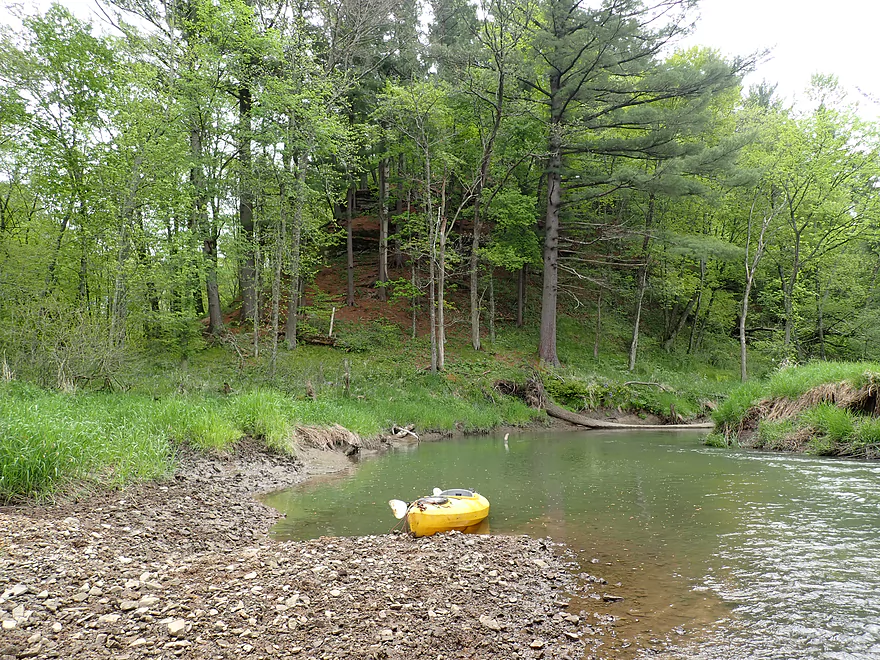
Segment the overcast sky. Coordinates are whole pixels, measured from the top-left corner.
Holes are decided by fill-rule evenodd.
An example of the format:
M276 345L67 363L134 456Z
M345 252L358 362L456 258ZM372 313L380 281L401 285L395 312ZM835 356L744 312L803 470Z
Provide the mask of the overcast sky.
M721 0L701 0L698 12L700 17L695 32L682 44L686 46L697 44L712 47L727 55L744 55L760 49L773 48L771 55L746 81L746 85L764 80L778 84L778 93L792 101L803 97L813 72L836 74L840 80L858 98L857 88L880 100L880 59L877 54L880 43L880 0ZM95 4L94 0L61 0L79 16L88 17ZM865 116L880 117L880 105L863 102ZM48 7L51 0L23 0L26 6Z
M880 59L877 55L880 44L880 0L725 0L701 0L696 31L686 42L713 47L728 55L743 55L764 48L773 48L771 55L746 82L755 83L765 79L778 85L778 93L789 98L802 98L813 73L835 74L845 86L858 97L857 88L880 100ZM879 108L865 108L867 113L876 116Z

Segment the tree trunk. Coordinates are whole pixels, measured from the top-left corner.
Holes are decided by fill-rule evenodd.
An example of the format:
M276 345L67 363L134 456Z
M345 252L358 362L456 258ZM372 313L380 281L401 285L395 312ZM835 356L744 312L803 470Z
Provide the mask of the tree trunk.
M80 302L88 306L89 298L88 273L88 257L89 253L87 237L84 228L79 232L81 247L78 287L78 297ZM81 223L80 227L85 227Z
M383 158L379 164L378 186L379 190L379 231L378 298L383 302L387 300L386 284L388 280L388 231L387 186L389 163L387 158Z
M208 309L209 321L208 332L213 336L219 336L223 326L222 317L222 311L219 293L219 287L217 273L217 255L216 240L212 234L204 242L204 251L206 259L206 291L208 302Z
M125 265L129 257L131 245L128 234L129 223L133 222L128 212L125 212L119 234L119 244L117 252L117 260L110 314L110 340L115 343L117 339L122 340L125 335L125 323L127 315L127 291L125 274Z
M746 320L748 312L749 297L753 281L753 277L750 275L747 277L740 317L739 324L740 356L741 366L741 381L744 382L747 380L747 355L746 332Z
M437 320L438 326L438 370L442 371L445 367L445 275L446 267L445 258L446 254L447 206L446 192L447 180L447 174L445 170L441 191L441 202L439 210L438 244L438 277L437 298L438 316Z
M255 227L254 256L255 265L254 276L254 284L255 292L259 291L261 278L261 273L260 262L261 264L259 227ZM256 304L253 311L253 346L254 358L259 357L259 338L260 308L258 296L255 300Z
M696 303L698 294L690 299L676 321L673 313L671 317L672 326L667 329L667 335L663 344L664 351L670 353L678 336L684 327Z
M785 275L782 264L778 264L778 270L783 296L784 322L784 334L783 347L787 348L791 345L793 320L793 307L792 294L788 286L789 280Z
M205 266L205 285L208 302L209 325L208 332L213 336L218 336L222 329L222 319L217 276L217 257L215 233L208 220L208 194L202 162L203 156L203 146L200 126L194 125L190 131L190 149L193 162L190 173L190 177L194 192L193 216L190 222L191 230L199 237ZM205 312L200 285L197 280L192 288L196 314L201 317ZM194 279L198 280L198 275L194 274Z
M545 239L543 251L543 275L540 331L539 358L542 362L554 366L560 366L557 354L557 314L559 235L559 219L562 200L561 183L562 160L560 126L564 110L560 93L561 81L559 72L552 72L549 77L550 97L550 131L548 143L547 190L547 200L545 220Z
M429 311L430 333L431 363L430 368L432 373L438 373L437 321L436 288L436 224L433 218L433 212L431 182L431 161L429 152L425 150L425 170L426 176L425 193L426 197L425 204L428 234L429 290Z
M593 355L594 359L598 359L601 334L601 320L602 292L600 288L598 295L597 303L596 325L593 350Z
M557 318L558 272L559 214L561 203L561 177L558 169L551 169L548 175L548 204L545 225L545 241L543 253L543 261L544 269L543 276L539 355L540 361L553 366L560 366L557 354ZM551 155L551 168L561 167L561 159L558 151Z
M210 335L216 338L220 335L223 325L217 271L218 256L217 251L217 219L220 214L220 201L213 197L211 207L213 222L209 221L207 214L207 204L202 215L203 228L201 232L203 236L203 252L205 259L205 280L209 322L208 331Z
M592 419L572 412L552 403L548 402L543 406L548 415L571 423L589 428L604 429L628 429L632 430L649 429L663 429L670 430L686 428L712 428L716 425L712 422L688 424L670 424L666 425L654 424L625 424Z
M44 296L49 293L51 289L57 282L56 270L58 257L62 246L63 238L69 224L72 214L72 208L63 217L59 227L53 247L52 254L47 270L46 280L45 278Z
M526 292L527 276L527 266L525 263L519 271L517 293L517 327L523 327L524 319L524 313Z
M437 316L438 370L442 371L445 367L445 282L446 218L442 217L438 238L439 240L438 260L437 269L438 273L437 282Z
M397 170L397 181L396 188L397 192L396 209L395 213L398 217L404 214L404 197L406 194L407 200L407 211L409 208L409 192L404 190L404 159L403 154L398 155ZM394 268L401 269L405 264L402 250L401 250L399 238L395 238L394 243L393 257L392 261Z
M481 350L480 333L480 321L479 280L479 256L481 221L480 209L481 197L481 192L478 188L474 201L474 219L469 267L470 283L470 308L471 342L474 350Z
M655 196L653 192L649 196L649 202L645 222L645 234L642 247L643 262L638 275L638 281L633 329L633 335L630 348L628 370L633 371L636 365L640 326L640 321L644 296L647 285L647 277L649 266L649 260L648 249L650 241L650 234L655 206Z
M746 323L748 311L750 292L761 260L765 249L765 241L766 233L775 214L775 210L764 215L754 254L750 261L749 253L752 239L754 212L757 198L756 196L749 214L747 235L745 245L745 256L744 265L746 280L740 317L739 337L740 343L741 381L745 381L747 376ZM780 265L780 274L783 272Z
M706 276L706 259L701 257L700 266L700 285L696 304L694 310L694 314L688 344L687 354L692 354L695 349L695 344L696 332L701 309L703 293L704 292Z
M474 218L470 262L470 295L471 337L472 345L475 350L480 350L480 312L479 289L479 254L482 226L482 198L487 182L496 139L499 131L503 113L505 78L504 71L500 69L493 107L494 119L492 128L488 138L484 145L481 161L480 170L474 197Z
M302 155L298 166L297 178L296 197L292 222L290 242L290 259L289 266L290 288L285 333L285 337L288 349L292 350L296 348L296 337L300 291L301 238L304 204L305 206L305 166L306 158ZM288 170L292 169L292 158ZM290 205L289 197L287 204Z
M138 241L136 253L139 265L145 272L150 273L145 280L145 284L150 314L145 315L143 327L145 336L151 339L157 337L157 325L155 315L159 312L160 304L158 290L155 277L151 270L151 256L148 251L147 247L143 241ZM140 232L145 232L144 227L142 214L138 214L138 220L140 227Z
M355 189L353 183L348 187L346 207L346 233L347 255L347 289L346 306L355 306L354 271L353 236L352 234L353 228L353 209L355 202Z
M272 286L271 321L272 338L270 360L270 378L274 378L276 374L278 347L281 295L281 281L283 266L283 243L286 237L287 227L285 196L284 186L279 186L279 226L275 234L274 264Z
M710 316L716 293L716 289L712 289L710 295L709 300L705 308L705 312L704 314L698 330L694 346L694 351L699 352L701 348L703 339Z
M490 270L489 277L489 338L491 343L495 343L495 316L496 312L494 288L494 277L492 272Z
M416 266L416 259L411 259L411 285L413 293L411 304L411 335L413 339L417 339L417 326L418 304L418 298L417 294L418 288L418 282Z
M819 269L817 266L815 279L816 289L817 327L817 339L819 346L820 359L824 361L826 358L824 324L824 304L827 298L827 293L823 295Z
M253 319L258 302L257 298L255 250L255 233L253 211L253 199L251 173L251 122L252 100L250 88L243 86L239 90L239 152L238 156L240 169L239 176L239 221L242 234L243 258L240 268L240 274L242 297L241 320Z

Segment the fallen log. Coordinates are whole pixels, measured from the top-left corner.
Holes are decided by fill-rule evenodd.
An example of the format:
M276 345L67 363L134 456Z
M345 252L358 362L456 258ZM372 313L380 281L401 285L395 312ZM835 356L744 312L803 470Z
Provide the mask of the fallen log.
M709 422L690 424L653 424L649 425L633 424L624 424L592 419L570 411L548 401L545 401L543 407L548 415L578 425L598 429L627 429L631 430L648 429L689 429L714 428L714 423Z

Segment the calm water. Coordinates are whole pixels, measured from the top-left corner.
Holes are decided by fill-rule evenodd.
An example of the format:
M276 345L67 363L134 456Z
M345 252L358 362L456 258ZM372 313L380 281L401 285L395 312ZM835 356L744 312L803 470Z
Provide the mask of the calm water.
M386 503L391 498L411 500L438 487L474 487L491 500L491 533L527 533L563 541L577 551L582 571L609 580L599 591L626 597L622 603L574 602L588 612L614 616L618 638L606 640L604 650L619 658L643 654L647 648L664 656L711 660L748 658L809 659L880 659L880 464L709 449L701 445L702 435L690 432L590 432L512 435L506 449L501 438L483 437L427 444L364 462L350 472L270 496L266 502L288 514L274 529L280 538L386 533L396 524Z

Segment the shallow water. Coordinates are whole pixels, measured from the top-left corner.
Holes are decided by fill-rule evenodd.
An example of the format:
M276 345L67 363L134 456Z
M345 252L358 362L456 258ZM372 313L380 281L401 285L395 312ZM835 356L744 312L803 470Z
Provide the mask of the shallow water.
M266 502L288 514L273 530L277 537L300 539L322 536L385 533L396 523L386 503L391 498L411 500L437 487L474 487L491 501L491 533L528 533L565 542L577 552L581 571L607 579L597 591L625 597L624 602L576 601L572 604L593 615L614 616L617 638L607 639L603 649L619 658L646 653L710 660L742 658L833 659L880 658L880 464L704 448L701 435L694 432L594 432L511 435L506 447L501 437L481 437L424 444L359 464L356 469L269 496Z

